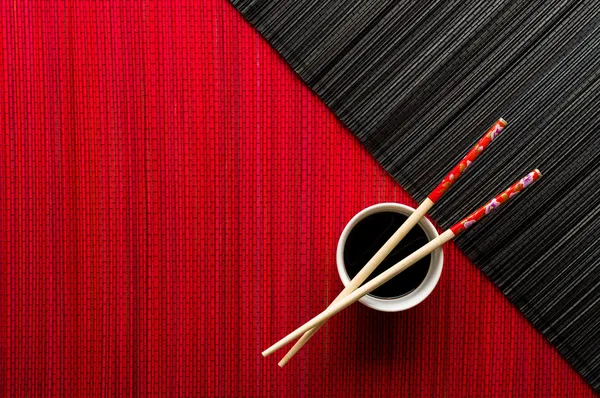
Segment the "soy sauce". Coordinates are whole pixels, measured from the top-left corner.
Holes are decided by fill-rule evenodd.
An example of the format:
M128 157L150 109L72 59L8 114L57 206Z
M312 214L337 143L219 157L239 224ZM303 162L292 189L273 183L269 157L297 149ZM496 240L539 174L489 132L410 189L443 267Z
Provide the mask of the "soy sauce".
M347 238L344 250L344 260L349 277L353 278L400 226L407 219L405 215L393 212L380 212L367 216L354 227ZM430 255L428 255L369 294L372 296L386 299L401 297L415 290L424 280L429 270L431 259ZM367 279L365 283L379 275L427 243L428 239L424 231L417 224Z

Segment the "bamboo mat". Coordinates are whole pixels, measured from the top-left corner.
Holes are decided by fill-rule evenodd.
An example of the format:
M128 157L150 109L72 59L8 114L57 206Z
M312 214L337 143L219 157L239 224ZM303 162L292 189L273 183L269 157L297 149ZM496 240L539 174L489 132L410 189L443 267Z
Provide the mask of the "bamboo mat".
M233 4L281 54L383 166L415 198L421 201L453 164L493 121L502 116L510 123L503 136L432 211L432 216L444 228L535 166L545 174L542 183L456 241L460 247L590 383L596 390L600 390L600 225L599 165L600 155L597 133L600 122L600 3L565 1L421 2L304 0L300 1L234 0Z
M414 206L416 202L395 182L249 23L226 0L132 2L128 0L71 2L49 0L41 2L0 1L0 285L0 396L61 396L308 397L354 396L401 397L507 397L593 397L595 392L453 242L445 246L445 267L438 286L423 304L400 314L383 314L355 304L330 321L283 370L277 366L278 357L263 358L259 352L322 309L343 289L335 267L335 246L345 223L363 207L390 200Z

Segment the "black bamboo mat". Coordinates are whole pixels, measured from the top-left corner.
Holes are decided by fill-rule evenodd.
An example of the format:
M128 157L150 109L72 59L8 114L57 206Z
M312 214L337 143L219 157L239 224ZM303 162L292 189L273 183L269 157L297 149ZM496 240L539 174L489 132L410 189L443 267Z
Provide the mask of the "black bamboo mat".
M600 123L600 2L423 1L233 0L234 5L259 30L403 187L420 202L494 120L504 116L510 126L435 208L432 215L442 227L447 227L536 166L545 174L542 180L520 198L473 228L458 240L459 245L598 392L600 388L600 214L600 146L597 140Z

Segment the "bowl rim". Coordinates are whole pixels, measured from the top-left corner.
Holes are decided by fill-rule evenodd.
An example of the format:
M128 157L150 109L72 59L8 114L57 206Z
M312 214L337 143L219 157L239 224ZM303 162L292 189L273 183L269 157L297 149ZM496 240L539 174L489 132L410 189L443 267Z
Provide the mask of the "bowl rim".
M443 251L441 247L431 252L431 260L429 270L423 281L414 291L401 297L388 299L375 297L370 295L365 296L359 300L362 304L374 309L385 312L394 312L406 310L417 305L426 299L431 293L439 281L443 267ZM339 238L336 253L336 262L339 276L345 287L350 283L350 279L346 270L344 259L344 247L348 236L350 232L361 220L370 215L379 212L390 211L409 216L416 210L408 205L396 203L380 203L368 207L362 210L358 213L348 222ZM434 225L424 216L417 224L425 233L429 241L435 238L439 235Z

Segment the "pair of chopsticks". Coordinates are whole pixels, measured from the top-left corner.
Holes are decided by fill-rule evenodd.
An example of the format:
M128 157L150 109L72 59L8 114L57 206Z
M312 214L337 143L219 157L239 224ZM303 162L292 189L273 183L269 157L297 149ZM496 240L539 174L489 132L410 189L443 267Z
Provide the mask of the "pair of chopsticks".
M264 351L262 356L268 356L288 343L304 334L279 363L282 368L319 329L329 318L374 290L441 246L459 235L490 212L504 203L542 176L537 168L480 208L404 259L363 286L360 286L374 270L391 252L406 235L458 179L464 172L502 131L507 125L506 121L501 118L494 124L465 156L448 174L442 181L367 263L330 305L327 309Z

